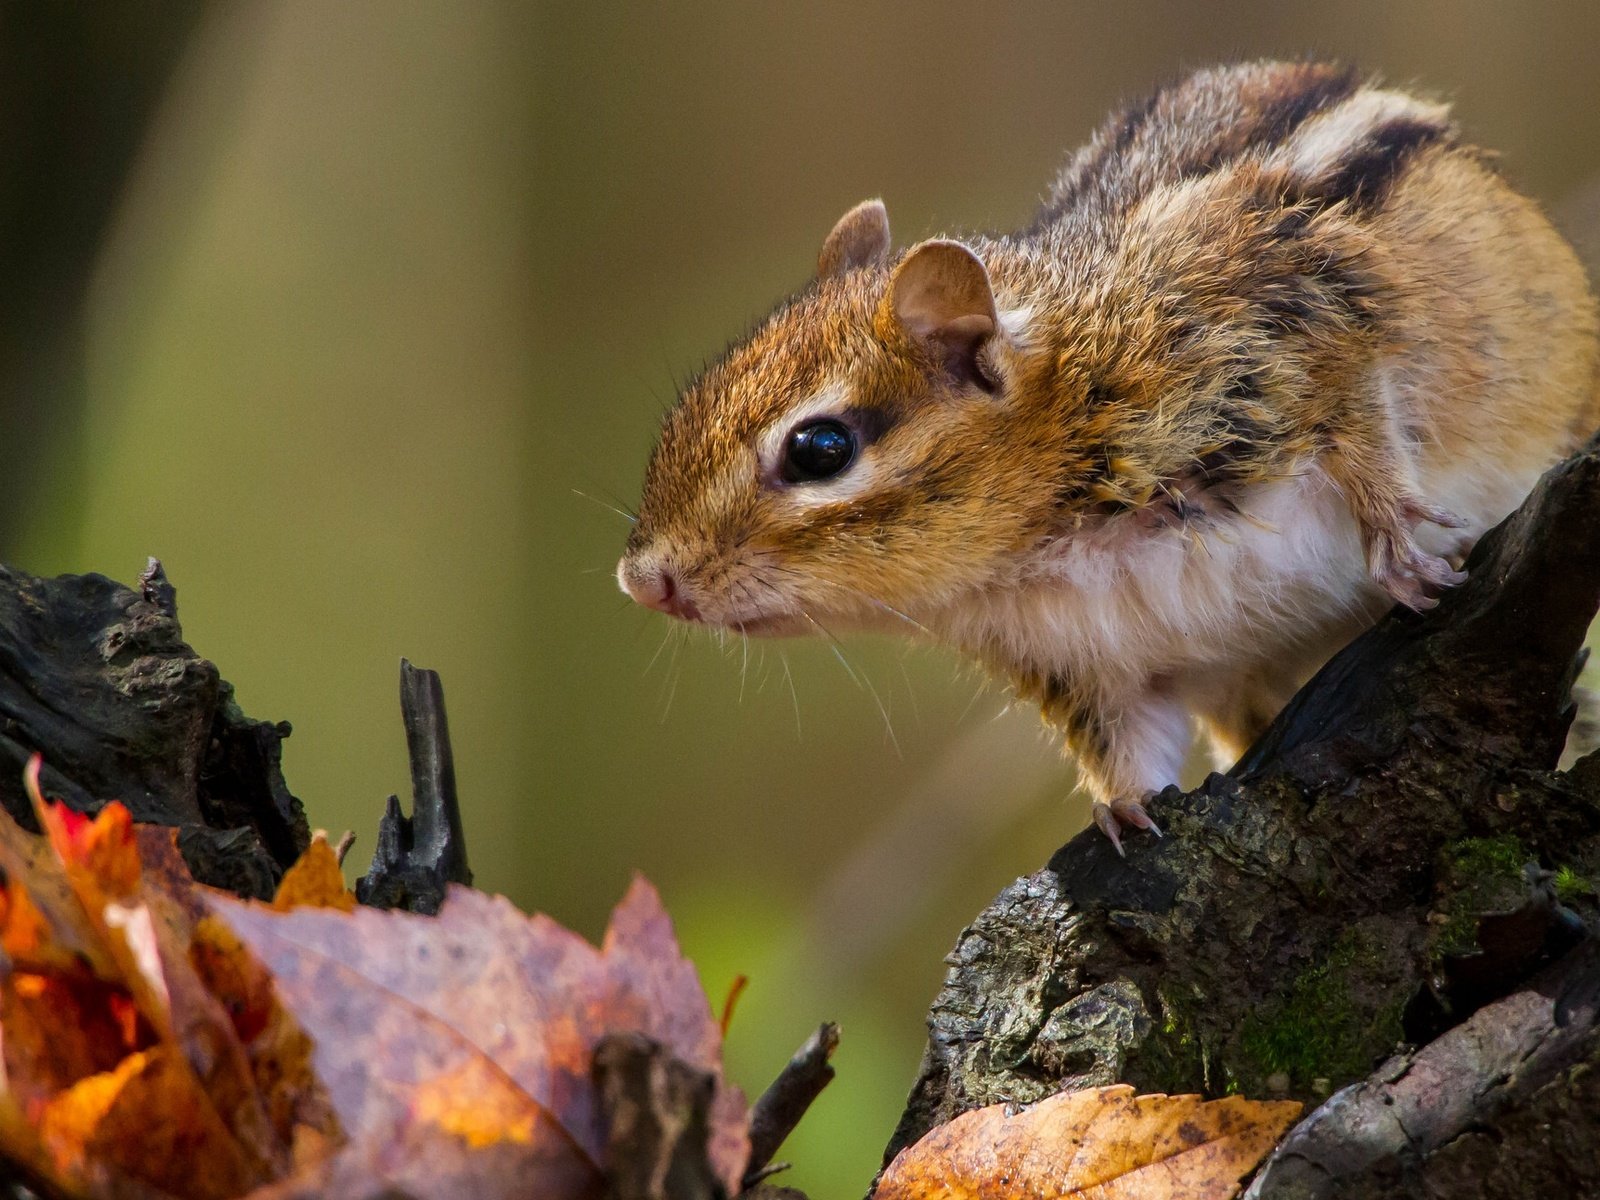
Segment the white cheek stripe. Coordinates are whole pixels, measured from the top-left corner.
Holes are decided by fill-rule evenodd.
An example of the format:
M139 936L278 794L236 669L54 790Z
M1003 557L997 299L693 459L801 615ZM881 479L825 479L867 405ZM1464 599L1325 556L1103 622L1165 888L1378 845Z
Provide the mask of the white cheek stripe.
M846 406L848 390L843 381L834 380L825 384L810 396L798 401L762 431L756 441L757 453L762 470L766 473L776 472L785 438L794 427L813 418L840 414Z
M794 428L814 418L840 415L847 406L849 390L843 381L833 380L798 402L759 434L756 445L762 472L769 477L777 472L785 439ZM848 469L836 478L793 485L783 490L780 503L795 509L810 509L847 502L869 492L877 486L884 473L883 465L872 456L870 449L863 449Z
M884 473L883 464L864 450L857 459L843 474L828 480L806 482L788 487L783 494L783 503L799 509L811 509L850 501L870 492L878 485Z

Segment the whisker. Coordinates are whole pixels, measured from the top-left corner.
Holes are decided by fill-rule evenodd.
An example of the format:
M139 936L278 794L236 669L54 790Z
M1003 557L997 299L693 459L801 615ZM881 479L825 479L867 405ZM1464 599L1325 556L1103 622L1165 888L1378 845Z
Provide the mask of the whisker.
M593 503L611 512L625 520L631 525L637 523L637 515L609 502L600 499L576 488L571 488L572 493Z
M660 724L665 725L667 721L674 701L679 680L682 672L675 649L670 669L669 677L670 685L661 714Z
M641 674L641 678L648 675L669 643L673 641L677 632L676 626L669 626L664 633L660 644Z
M803 741L803 731L801 721L801 714L797 691L787 656L780 648L779 654L784 676L791 694L796 723L797 739Z
M877 690L865 676L856 672L846 658L839 640L830 631L802 608L801 615L828 638L834 656L859 688L863 688L872 698L884 722L886 733L897 757L903 759L903 753L893 729L888 712Z

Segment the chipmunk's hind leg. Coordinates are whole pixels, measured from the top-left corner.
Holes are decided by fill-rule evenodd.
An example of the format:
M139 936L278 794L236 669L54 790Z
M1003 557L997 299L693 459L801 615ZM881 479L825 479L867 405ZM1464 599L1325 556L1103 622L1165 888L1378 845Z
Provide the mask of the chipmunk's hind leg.
M1287 675L1269 675L1264 672L1248 672L1194 699L1194 712L1211 748L1214 769L1220 772L1228 771L1264 732L1295 692L1298 678Z
M1122 855L1122 834L1130 828L1162 835L1146 806L1157 789L1176 783L1193 735L1183 702L1170 688L1153 682L1108 694L1075 687L1063 679L1054 679L1044 693L1044 718L1062 733L1068 753L1077 761L1080 784L1093 800L1092 814L1094 823Z
M1389 398L1380 394L1354 406L1346 427L1331 438L1321 462L1331 481L1339 488L1359 525L1369 571L1374 581L1397 602L1420 612L1436 606L1440 591L1465 581L1466 575L1442 557L1426 552L1413 535L1418 524L1429 523L1446 528L1462 528L1466 523L1454 513L1425 501L1419 494L1412 465L1400 441L1398 417Z

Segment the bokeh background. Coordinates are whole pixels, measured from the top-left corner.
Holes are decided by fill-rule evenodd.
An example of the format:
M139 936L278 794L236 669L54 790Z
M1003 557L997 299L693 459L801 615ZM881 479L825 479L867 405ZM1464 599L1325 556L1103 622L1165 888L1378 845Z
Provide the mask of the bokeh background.
M670 635L664 619L627 608L610 576L658 417L680 380L807 276L832 219L862 197L884 195L899 239L1025 222L1056 165L1109 108L1189 66L1255 54L1336 56L1453 96L1463 123L1527 190L1598 231L1600 4L1265 3L556 4L437 0L17 3L0 8L0 416L10 488L0 520L0 556L36 573L97 570L130 581L155 553L178 584L188 639L220 665L250 715L294 722L285 773L317 825L360 832L351 867L365 861L382 799L407 779L395 689L400 655L443 672L477 881L595 936L635 869L658 882L715 1001L748 974L727 1053L734 1078L756 1092L818 1020L843 1023L840 1076L786 1150L797 1183L821 1197L859 1194L892 1127L921 1049L923 1016L962 921L1084 823L1034 716L1014 711L953 659L886 641L746 646Z

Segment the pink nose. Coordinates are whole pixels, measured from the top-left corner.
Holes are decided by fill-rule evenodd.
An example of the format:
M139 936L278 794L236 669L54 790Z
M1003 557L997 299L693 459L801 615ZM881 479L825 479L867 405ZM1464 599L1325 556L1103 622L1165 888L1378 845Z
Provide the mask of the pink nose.
M664 565L624 561L618 570L618 579L624 591L636 602L651 609L686 620L700 620L700 615L694 604L680 590L674 573Z

